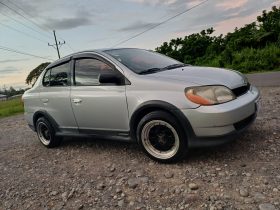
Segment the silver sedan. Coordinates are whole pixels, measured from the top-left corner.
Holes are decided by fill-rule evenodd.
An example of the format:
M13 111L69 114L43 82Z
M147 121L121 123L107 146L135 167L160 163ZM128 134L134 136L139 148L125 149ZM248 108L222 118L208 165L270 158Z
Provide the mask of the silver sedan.
M112 49L90 50L72 54L50 64L42 73L33 87L23 95L26 119L31 128L38 133L39 140L47 147L53 147L59 144L63 136L102 137L134 141L138 142L147 155L153 159L163 162L169 162L176 161L184 157L190 147L215 145L224 143L234 139L255 120L258 108L259 92L256 87L249 84L245 76L235 71L215 68L191 66L154 52L140 49L123 48L119 49Z

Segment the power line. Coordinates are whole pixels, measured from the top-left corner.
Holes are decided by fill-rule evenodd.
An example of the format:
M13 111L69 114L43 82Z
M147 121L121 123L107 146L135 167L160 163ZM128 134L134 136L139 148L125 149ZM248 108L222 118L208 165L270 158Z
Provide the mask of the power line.
M0 22L0 26L1 25L5 27L15 31L23 34L31 38L35 39L44 43L45 43L47 42L34 36L19 30L11 26L4 24Z
M24 23L23 23L20 21L8 15L3 13L3 12L0 11L0 12L2 15L7 17L18 23L31 30L46 37L47 37L47 36L36 30L29 26Z
M26 17L14 9L10 7L4 3L0 1L0 5L1 4L5 6L14 12L27 20L42 30L46 30L44 29L42 29L42 27L34 21ZM44 34L39 31L38 31L16 19L8 15L3 13L0 11L1 14L5 16L22 25L42 35L46 37L51 38L51 37ZM21 7L9 0L8 0L9 2L22 11L27 15L30 16L26 11L21 8ZM6 25L4 26L7 27L11 29L19 32L19 30L13 28ZM66 44L70 50L71 49L74 52L73 48L67 43ZM65 43L65 39L64 41L60 36L59 38L63 40L61 43ZM25 33L23 34L27 35L26 33L22 32L20 33ZM39 40L38 38L35 39ZM43 42L46 43L47 41ZM2 25L4 25L3 23Z
M8 48L4 46L0 46L0 50L8 51L16 53L30 56L43 59L55 61L53 59L46 57L36 55L21 51L16 50L11 48Z
M76 52L75 51L66 41L66 45L72 52ZM64 41L65 43L65 40Z
M40 26L36 23L30 19L26 17L20 13L19 12L8 5L0 1L0 5L1 4L6 7L12 11L25 19L35 25L42 30ZM37 31L35 32L39 33L44 36L50 38L50 36L42 33L32 28L32 30ZM30 26L29 28L31 28Z
M137 34L133 35L133 36L118 43L111 47L115 47L126 42L139 36L159 26L183 14L188 12L193 9L209 1L210 0L206 0L204 1L199 3L179 13L159 23L154 25L147 29Z
M20 10L28 16L31 17L33 17L21 7L12 1L10 0L5 0L7 1L14 6ZM35 21L31 19L28 19L28 21L32 22L32 23L42 30L46 30L39 25L41 24L39 24Z
M32 17L29 13L25 11L22 7L10 0L5 0L7 1L14 6L20 10L27 15L27 16ZM25 17L25 19L29 20L31 22L39 28L43 30L45 30L46 27L49 30L51 31L52 29L47 26L45 26L45 28L43 28L35 21L31 19L29 19ZM66 42L66 44L70 50L71 49L74 52L73 48L71 47L69 43ZM61 38L64 43L66 41L63 39L59 36L58 37L60 40ZM50 37L49 35L48 37ZM17 13L18 15L18 12Z
M64 44L66 44L66 45L72 52L76 52L75 51L70 45L70 44L63 39L58 35L56 36L60 39L61 39Z

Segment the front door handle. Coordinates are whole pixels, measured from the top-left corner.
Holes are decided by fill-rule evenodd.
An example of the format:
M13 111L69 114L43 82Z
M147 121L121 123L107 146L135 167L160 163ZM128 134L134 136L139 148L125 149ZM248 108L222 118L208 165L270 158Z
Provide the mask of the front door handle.
M82 99L80 99L77 98L72 100L74 102L72 103L79 104L82 102Z

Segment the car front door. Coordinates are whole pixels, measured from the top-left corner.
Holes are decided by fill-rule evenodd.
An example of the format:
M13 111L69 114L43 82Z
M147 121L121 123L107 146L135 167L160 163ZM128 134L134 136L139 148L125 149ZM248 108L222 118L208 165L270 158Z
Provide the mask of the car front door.
M74 113L80 132L97 134L101 132L109 133L109 131L120 133L127 133L129 130L128 114L126 96L125 92L126 88L125 84L112 84L100 82L99 78L104 74L116 74L124 77L122 73L115 68L115 66L103 58L96 55L89 56L87 55L80 55L73 58L73 84L71 87L71 101Z
M60 130L64 132L71 131L78 131L77 124L75 120L70 101L70 58L68 60L50 68L46 72L43 77L42 86L40 90L40 100L42 104L41 110L47 113L57 124Z

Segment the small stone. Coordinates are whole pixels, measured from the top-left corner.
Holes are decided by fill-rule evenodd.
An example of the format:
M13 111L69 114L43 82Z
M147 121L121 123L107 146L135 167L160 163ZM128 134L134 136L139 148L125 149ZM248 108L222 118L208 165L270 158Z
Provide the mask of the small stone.
M111 167L110 170L110 172L114 172L115 171L115 167Z
M118 188L116 189L116 193L122 193L122 190Z
M276 207L273 205L269 203L263 203L265 204L260 204L259 206L259 210L276 210Z
M129 178L127 182L130 189L131 187L132 189L136 188L138 184L138 180L134 178L130 178L130 180Z
M137 170L135 174L136 174L136 177L142 177L144 175L144 171L142 170Z
M121 207L124 205L124 200L119 200L118 202L118 206Z
M254 200L251 198L245 198L244 201L246 204L250 204L254 203Z
M240 192L240 196L244 197L248 197L249 195L249 193L247 189L240 189L239 194Z
M65 203L67 200L67 192L66 192L62 193L61 197L62 195L62 199Z
M143 183L148 183L149 179L148 177L140 177L139 180Z
M269 183L267 179L264 179L263 182L265 185L268 185Z
M258 192L254 193L254 197L253 197L255 201L259 202L263 200L265 200L265 196L261 193Z
M52 191L50 194L50 196L55 196L59 193L56 191Z
M98 184L97 187L98 190L102 190L107 186L102 182Z
M163 175L168 179L173 178L174 174L171 172L167 172Z
M190 189L193 190L197 190L199 188L197 184L193 183L190 183L189 186Z
M152 187L150 190L150 192L153 192L157 189L153 187Z
M68 199L72 197L76 190L74 189L76 188L72 188L68 196Z

